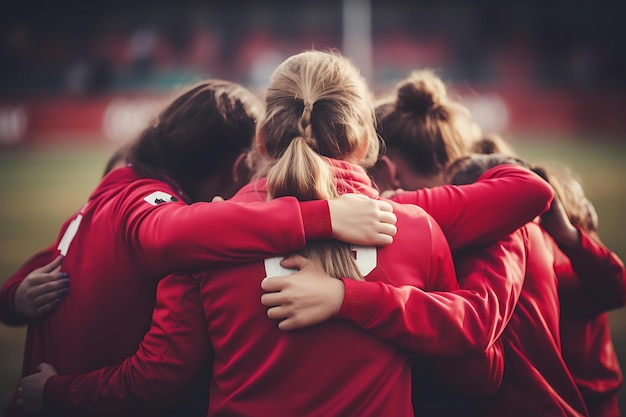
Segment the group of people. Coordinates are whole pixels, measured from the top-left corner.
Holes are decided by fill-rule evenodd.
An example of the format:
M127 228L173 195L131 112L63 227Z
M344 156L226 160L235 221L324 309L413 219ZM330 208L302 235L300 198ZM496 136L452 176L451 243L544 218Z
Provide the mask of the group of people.
M521 160L503 139L483 133L462 103L449 96L444 82L432 71L416 70L384 97L375 98L354 64L337 52L306 51L287 58L274 71L262 101L240 84L207 79L176 96L142 134L111 157L103 178L82 208L66 221L54 243L28 260L0 289L0 320L7 325L28 325L23 374L6 415L303 416L620 416L616 395L623 380L610 335L607 312L626 304L626 271L621 260L599 241L597 216L574 174Z

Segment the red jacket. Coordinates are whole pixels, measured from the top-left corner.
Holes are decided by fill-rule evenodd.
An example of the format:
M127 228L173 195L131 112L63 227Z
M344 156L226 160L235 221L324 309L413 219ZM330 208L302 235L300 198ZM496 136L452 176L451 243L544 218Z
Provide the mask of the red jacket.
M268 275L270 259L264 263L253 263L229 269L210 271L203 276L201 290L214 356L213 379L210 387L209 416L241 415L298 416L412 416L409 356L405 349L382 340L341 320L332 320L319 325L293 332L283 332L265 316L265 307L259 304L261 279ZM458 288L451 257L446 240L436 223L420 207L394 204L394 212L398 218L398 231L392 244L383 248L356 249L357 263L361 262L368 282L382 282L394 285L410 285L431 291L438 290L444 291ZM377 196L363 171L343 162L337 166L341 190L346 191L357 190L371 197ZM248 190L250 198L265 198L249 188L242 191L241 198Z
M626 271L622 262L614 253L579 228L581 239L577 247L556 249L555 267L559 280L559 294L562 302L561 321L562 354L577 384L592 417L617 417L621 415L618 405L618 391L624 381L611 336L607 311L624 307L626 294Z
M183 340L169 337L173 332L161 331L165 326L155 321L136 357L126 361L123 365L84 376L70 375L60 375L50 378L45 388L46 402L56 408L101 409L106 415L107 409L118 413L123 410L162 408L164 404L170 404L181 391L176 389L184 385L177 382L183 380L182 376L177 379L172 378L171 374L177 366L179 376L201 366L201 360L192 360L199 357L198 352L207 352L201 343L187 343ZM472 210L459 211L454 199L460 199L469 207L481 212L486 208L482 202L486 193L511 193L516 211L511 213L511 217L503 220L504 226L496 222L488 223L495 226L515 229L547 208L552 197L552 191L539 177L525 170L511 166L497 168L485 174L479 183L461 187L441 187L441 197L435 197L436 189L424 191L425 201L430 201L432 210L438 210L437 217L449 221L444 227L452 233L470 229L477 234L478 228L463 228L453 215L471 218ZM159 342L166 346L172 346L162 356L144 351L145 346L157 346ZM159 291L159 300L177 300L164 292ZM501 205L509 207L509 200L500 199L489 207ZM171 281L180 284L184 293L185 279L179 277ZM176 305L168 307L163 304L165 310L176 311ZM450 240L461 241L457 236L448 236ZM158 311L159 303L154 318L163 316ZM186 322L173 320L179 327ZM162 361L150 360L155 357L162 357ZM506 181L512 175L516 181ZM244 189L238 198L243 198ZM421 326L424 320L417 319ZM193 353L184 351L193 348ZM179 307L182 312L187 308ZM259 198L252 193L252 198ZM493 380L493 375L487 376Z
M502 337L505 351L505 371L502 385L494 397L487 401L485 416L497 416L526 417L535 415L573 417L587 416L588 412L578 389L570 372L561 355L560 324L560 308L557 277L554 271L554 255L552 238L536 223L532 222L526 226L528 255L524 285L513 315Z
M455 294L425 294L421 291L409 288L395 288L378 283L366 284L344 281L346 290L340 315L384 338L390 338L420 353L452 355L483 352L494 344L503 331L514 309L523 284L526 258L525 240L521 232L509 236L490 252L480 247L464 255L458 277L463 277L463 289ZM538 176L525 169L511 165L501 165L487 171L473 184L460 187L452 185L419 190L398 195L396 201L420 205L437 220L447 237L452 249L458 251L473 242L494 242L522 226L549 208L553 195L551 187ZM409 316L417 323L413 326L389 326L388 319L396 316L401 320L409 320ZM396 302L403 292L424 301L410 303L410 315L407 309L408 304ZM421 321L424 316L429 318L427 328ZM439 339L442 327L447 330L443 333L444 343ZM372 302L376 309L370 309Z
M272 274L278 260L274 258L227 268L215 268L195 277L201 282L201 293L213 356L213 376L210 388L209 415L338 416L412 416L410 365L407 351L396 345L388 343L343 321L335 320L294 332L284 332L278 329L276 322L267 318L266 309L259 301L263 292L259 284L264 277ZM368 280L379 280L398 285L413 285L430 290L448 290L458 288L451 256L446 240L438 226L420 207L393 204L398 221L398 232L392 244L383 248L356 248L357 262ZM111 398L123 398L108 387L119 386L141 372L145 365L129 370L130 359L117 369L80 377L52 377L46 385L46 401L54 400L58 388L72 391L75 406L82 401L87 408L103 400L96 389L110 396L106 403L111 405ZM337 175L341 182L341 192L357 191L373 197L377 196L363 170L350 164L337 163ZM244 188L233 198L238 201L257 201L265 199L264 180ZM92 388L92 397L80 398L86 385ZM144 375L150 381L168 376L161 374ZM157 368L156 372L167 372L168 367ZM132 388L145 391L146 385Z
M309 237L331 237L331 231L327 203L323 201L300 203L292 197L269 203L243 204L228 202L214 204L198 203L187 206L168 183L153 179L139 178L131 168L119 168L105 177L90 197L88 202L61 231L55 246L68 250L61 269L70 276L70 291L58 308L44 319L29 323L22 374L26 375L36 372L35 367L42 362L52 363L60 373L84 372L119 363L134 353L150 325L158 280L171 272L252 260L301 248L305 243L305 228ZM48 259L39 256L3 285L1 298L11 307L14 292L28 270L54 259L55 254ZM8 319L19 323L19 315L11 316L9 310ZM72 237L72 224L77 225L77 233ZM326 221L311 217L316 212Z

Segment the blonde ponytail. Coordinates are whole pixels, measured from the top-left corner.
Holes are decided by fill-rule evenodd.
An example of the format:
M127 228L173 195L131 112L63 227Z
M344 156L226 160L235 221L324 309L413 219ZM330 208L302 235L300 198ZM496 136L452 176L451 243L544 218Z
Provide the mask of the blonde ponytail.
M338 196L333 170L326 158L352 160L365 166L371 165L377 156L379 145L375 135L373 103L365 83L351 63L338 55L313 51L309 51L290 58L279 66L272 77L266 96L267 114L259 129L267 154L274 159L267 172L267 189L269 197L294 196L300 200L332 199ZM351 246L341 241L310 243L299 253L321 266L331 276L363 280L352 254ZM359 149L365 149L364 155L357 157Z

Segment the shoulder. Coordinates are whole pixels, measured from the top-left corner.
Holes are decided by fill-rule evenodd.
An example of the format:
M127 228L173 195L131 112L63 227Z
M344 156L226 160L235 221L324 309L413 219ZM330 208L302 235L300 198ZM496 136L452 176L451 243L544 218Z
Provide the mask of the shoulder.
M448 242L442 230L436 220L420 206L409 204L405 204L389 201L397 218L396 226L398 231L393 241L412 242L419 242L423 244L427 240L431 242L432 247L448 247Z
M246 185L239 190L231 200L237 202L250 202L267 201L266 180L267 179L263 178L252 182Z

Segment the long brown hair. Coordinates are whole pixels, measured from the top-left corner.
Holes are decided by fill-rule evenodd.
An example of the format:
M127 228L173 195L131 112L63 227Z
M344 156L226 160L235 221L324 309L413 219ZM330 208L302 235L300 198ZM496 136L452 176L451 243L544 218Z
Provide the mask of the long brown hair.
M160 113L154 125L144 130L137 140L130 145L125 158L140 176L156 178L168 177L175 181L194 202L199 199L197 186L205 179L225 169L229 169L237 157L250 148L255 133L257 120L262 114L262 103L254 94L242 86L228 81L213 79L192 86L179 95Z

